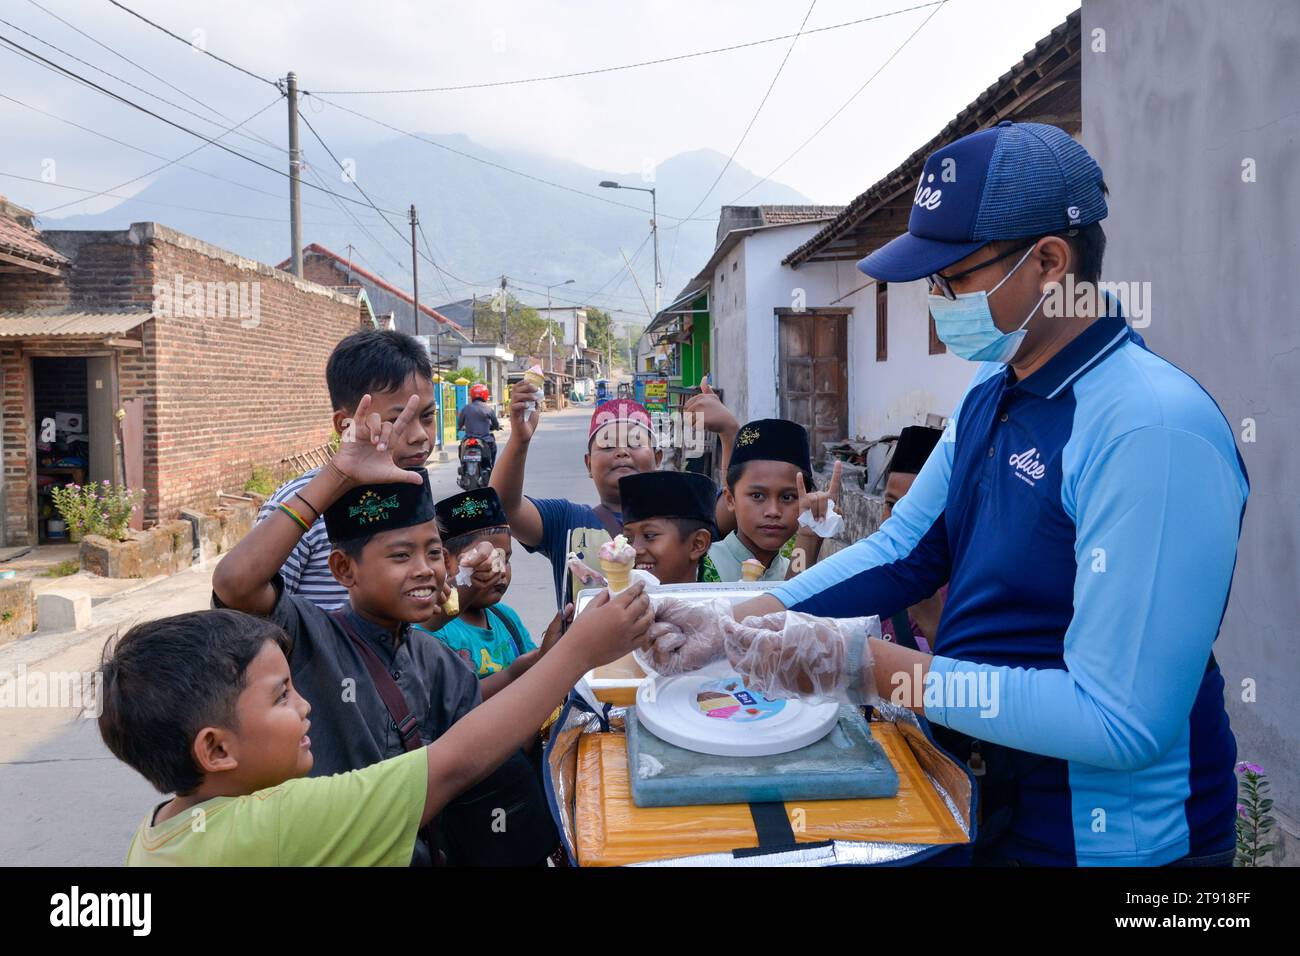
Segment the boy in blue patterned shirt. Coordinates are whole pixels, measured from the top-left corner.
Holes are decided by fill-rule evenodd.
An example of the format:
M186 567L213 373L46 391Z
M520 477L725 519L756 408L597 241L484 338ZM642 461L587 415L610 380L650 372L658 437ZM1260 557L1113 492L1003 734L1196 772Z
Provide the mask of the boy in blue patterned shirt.
M524 674L559 638L563 619L557 614L544 634L541 648L537 647L516 611L501 601L511 581L512 545L508 522L497 493L489 487L458 494L438 502L434 508L442 535L448 577L457 575L462 557L485 541L493 548L494 560L501 573L485 583L479 575L468 587L459 588L460 614L434 633L479 675L481 693L485 700ZM564 617L571 620L573 605L568 605Z

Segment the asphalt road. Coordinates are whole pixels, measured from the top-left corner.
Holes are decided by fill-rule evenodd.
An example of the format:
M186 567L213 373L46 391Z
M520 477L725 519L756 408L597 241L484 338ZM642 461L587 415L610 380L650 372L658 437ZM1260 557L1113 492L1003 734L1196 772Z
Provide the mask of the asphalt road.
M74 706L60 707L34 700L29 691L27 701L0 699L0 866L116 866L122 862L133 833L152 806L162 799L138 774L115 759L103 745L95 722ZM41 684L42 676L93 674L106 640L137 622L209 607L212 568L192 569L95 607L95 626L80 633L36 634L0 648L0 673L24 677L26 685ZM525 489L538 497L565 497L594 504L598 501L582 463L590 408L578 407L544 417L532 444ZM531 633L538 636L556 611L549 562L516 546L512 560L513 580L505 600L518 611ZM431 468L431 482L436 498L456 493L454 447L449 461Z

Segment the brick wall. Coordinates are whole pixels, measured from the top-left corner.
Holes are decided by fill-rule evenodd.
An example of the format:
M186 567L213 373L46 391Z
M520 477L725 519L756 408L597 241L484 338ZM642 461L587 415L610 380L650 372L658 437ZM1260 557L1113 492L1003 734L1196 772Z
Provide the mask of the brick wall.
M185 315L185 294L123 338L140 338L142 348L118 350L119 397L123 400L140 397L144 405L144 465L147 524L174 518L182 507L212 507L219 492L240 493L255 464L275 468L284 457L322 445L331 435L331 412L324 380L325 361L334 345L361 324L357 303L331 291L152 223L143 223L123 232L50 232L44 238L75 263L66 279L5 276L0 282L0 309L31 309L54 306L90 311L115 311L152 307L156 282L175 291L175 282L203 284L203 302L198 315ZM0 503L6 544L34 542L35 522L29 508L35 463L31 460L34 420L29 381L31 353L77 355L105 345L47 338L15 341L0 339L0 401L3 407L2 449L4 482ZM217 303L208 296L208 283L243 284L244 304L250 306L242 320L235 302Z
M240 493L255 464L275 467L285 456L323 445L331 435L331 409L324 379L325 361L336 342L359 327L359 309L354 301L261 264L220 252L173 233L174 239L154 242L153 280L174 285L178 273L185 282L247 283L244 302L251 306L253 289L257 290L256 326L227 307L225 315L159 316L153 321L156 396L146 412L146 472L156 478L146 519L172 518L182 507L214 504L218 491Z

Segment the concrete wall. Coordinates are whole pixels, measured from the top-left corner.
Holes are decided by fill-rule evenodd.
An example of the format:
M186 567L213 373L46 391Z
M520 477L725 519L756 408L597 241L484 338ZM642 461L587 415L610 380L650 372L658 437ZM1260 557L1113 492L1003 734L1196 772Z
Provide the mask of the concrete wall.
M1227 702L1242 759L1261 764L1269 774L1281 826L1294 837L1300 817L1300 655L1296 651L1296 628L1300 615L1300 500L1297 496L1300 450L1294 434L1300 415L1300 338L1295 281L1300 242L1300 182L1295 171L1300 125L1295 96L1300 87L1300 10L1294 0L1153 0L1140 4L1118 0L1085 0L1083 8L1083 142L1099 161L1111 192L1105 279L1151 282L1151 324L1141 331L1152 348L1196 377L1218 402L1236 431L1252 484L1227 613L1215 651L1227 681ZM1300 863L1293 838L1277 862ZM1094 30L1105 30L1106 52L1093 51ZM1253 159L1255 182L1243 181L1243 163ZM1255 683L1254 701L1247 694L1242 682Z
M709 301L712 340L710 347L713 381L723 392L726 404L742 422L749 420L749 369L751 360L748 354L750 337L746 312L747 300L744 278L749 271L746 260L747 242L740 242L715 267L711 283Z

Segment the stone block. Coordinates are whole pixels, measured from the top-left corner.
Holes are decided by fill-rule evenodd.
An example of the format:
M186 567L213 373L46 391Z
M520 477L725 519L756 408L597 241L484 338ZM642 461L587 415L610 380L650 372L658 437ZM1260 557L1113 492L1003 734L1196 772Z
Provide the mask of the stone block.
M37 595L37 622L40 629L47 632L54 631L83 630L91 626L92 610L92 601L90 595L82 593L46 591Z

